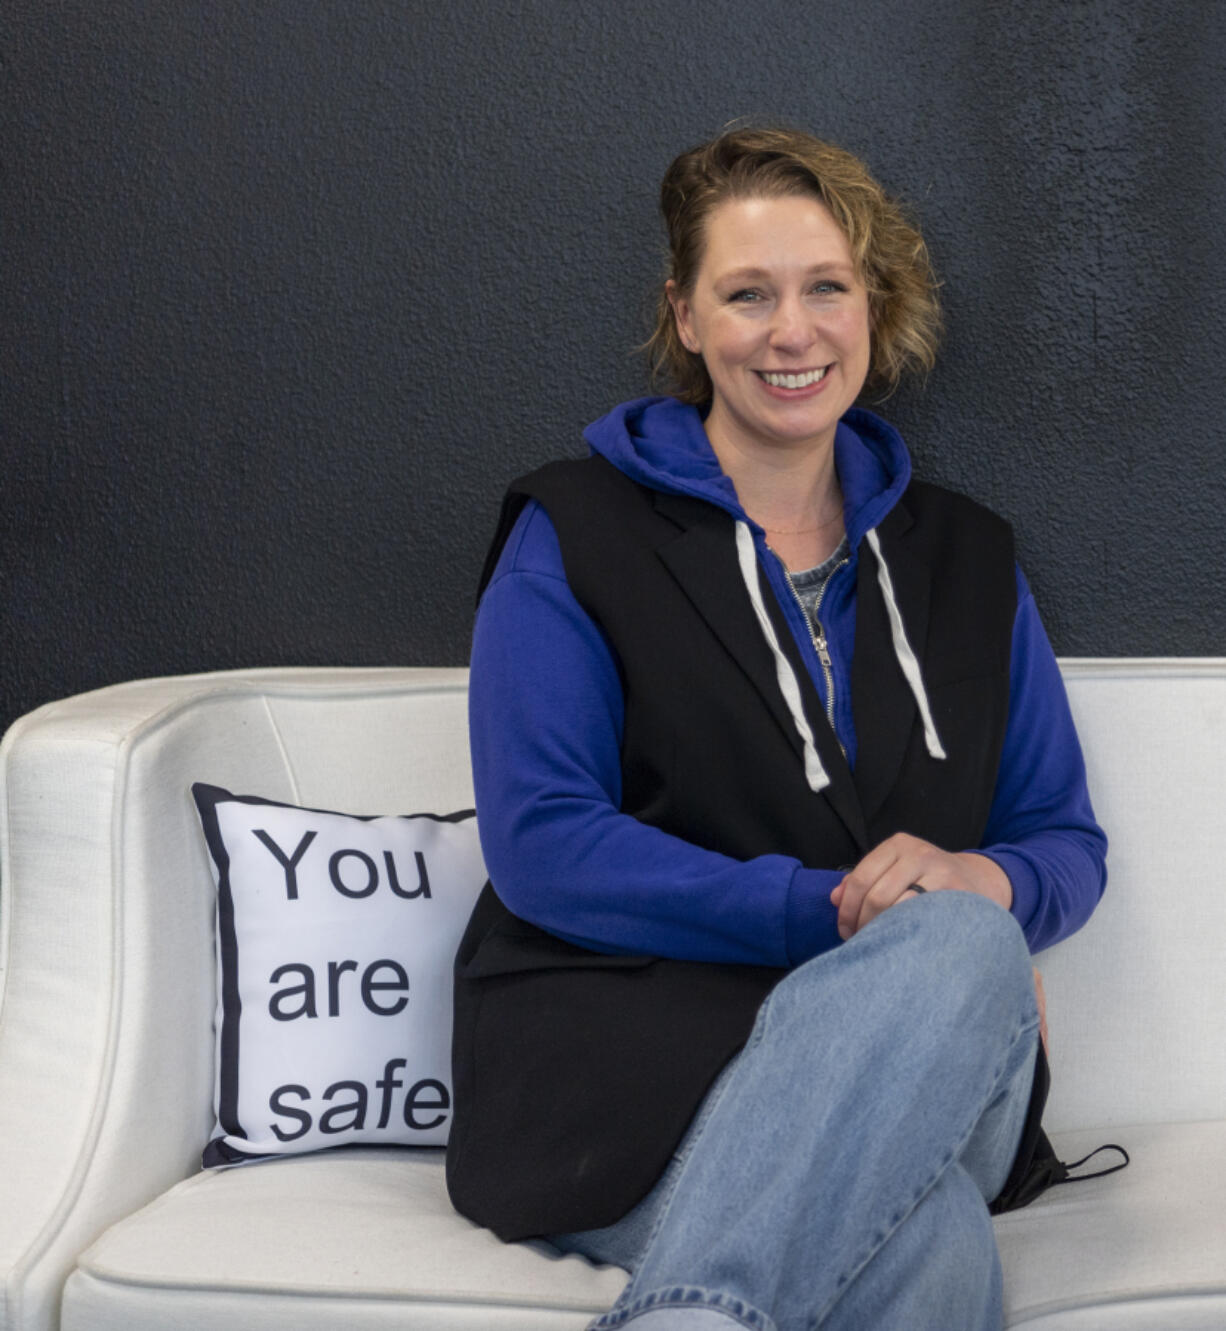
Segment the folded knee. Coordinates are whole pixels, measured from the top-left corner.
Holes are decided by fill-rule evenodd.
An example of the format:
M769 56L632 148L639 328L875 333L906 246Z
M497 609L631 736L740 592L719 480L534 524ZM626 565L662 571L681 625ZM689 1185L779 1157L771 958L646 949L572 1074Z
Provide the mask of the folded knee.
M801 1016L833 999L837 993L860 995L851 1001L877 1005L900 1014L911 1013L928 1025L946 1020L955 1026L969 1020L990 1020L994 1013L1015 1021L1035 1006L1030 957L1019 925L1006 910L980 896L959 891L939 891L897 903L840 947L798 968L776 988L771 1005Z
M1033 994L1033 979L1029 952L1019 925L1009 912L984 898L965 892L942 890L899 905L894 923L900 935L895 951L907 957L905 964L916 985L929 994L946 994L952 1003L980 1003L990 995L1001 999L1011 1011Z

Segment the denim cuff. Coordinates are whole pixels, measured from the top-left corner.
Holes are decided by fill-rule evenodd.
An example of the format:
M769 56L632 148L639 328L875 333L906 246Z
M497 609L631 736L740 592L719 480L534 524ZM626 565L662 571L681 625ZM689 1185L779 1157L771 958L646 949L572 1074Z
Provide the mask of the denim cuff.
M590 1324L589 1331L612 1331L633 1325L632 1331L731 1331L733 1327L747 1328L751 1331L777 1331L774 1320L753 1306L731 1295L694 1286L675 1286L650 1291L614 1308Z

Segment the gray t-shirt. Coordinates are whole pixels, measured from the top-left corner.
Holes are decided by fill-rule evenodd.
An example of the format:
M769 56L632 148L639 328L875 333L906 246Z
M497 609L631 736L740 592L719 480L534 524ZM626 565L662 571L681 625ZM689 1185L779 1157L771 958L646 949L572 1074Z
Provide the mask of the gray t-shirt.
M826 561L812 568L788 573L788 577L809 620L811 633L818 616L818 610L828 580L837 567L848 558L850 550L845 536L837 548Z

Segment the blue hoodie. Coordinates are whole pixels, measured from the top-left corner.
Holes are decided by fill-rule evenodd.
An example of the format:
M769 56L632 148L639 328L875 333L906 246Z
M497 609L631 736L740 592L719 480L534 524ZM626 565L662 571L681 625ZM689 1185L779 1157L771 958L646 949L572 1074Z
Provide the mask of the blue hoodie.
M470 726L479 829L486 863L498 894L512 912L565 939L599 951L645 953L682 959L791 967L841 943L830 895L844 875L776 854L741 862L681 840L620 812L623 701L614 651L570 593L554 528L540 505L529 504L512 530L479 607L472 654ZM1021 570L1012 644L1009 719L993 802L982 846L944 848L979 851L998 863L1013 884L1012 909L1034 951L1078 929L1095 907L1105 884L1105 837L1093 817L1079 745L1058 668ZM668 397L625 402L584 432L588 445L632 479L655 490L684 494L714 504L748 525L758 557L853 768L857 749L849 694L858 562L861 540L889 513L911 478L910 459L899 434L872 413L853 409L837 427L835 456L851 558L830 577L821 611L832 663L833 706L802 610L762 530L747 517L711 449L698 412Z

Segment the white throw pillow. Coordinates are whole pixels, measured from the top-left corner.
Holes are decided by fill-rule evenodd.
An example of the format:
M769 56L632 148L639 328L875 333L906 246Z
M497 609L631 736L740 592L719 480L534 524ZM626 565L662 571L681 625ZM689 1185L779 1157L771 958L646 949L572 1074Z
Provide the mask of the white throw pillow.
M445 1145L451 1122L452 967L457 945L486 877L473 811L370 818L299 808L198 783L192 787L217 881L216 1129L203 1155L206 1167L352 1144Z

